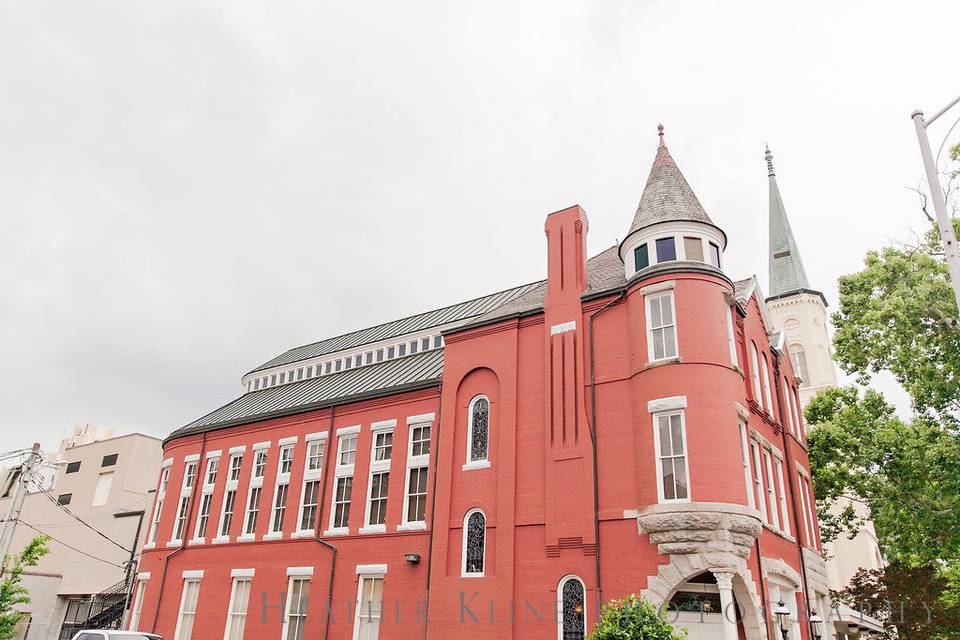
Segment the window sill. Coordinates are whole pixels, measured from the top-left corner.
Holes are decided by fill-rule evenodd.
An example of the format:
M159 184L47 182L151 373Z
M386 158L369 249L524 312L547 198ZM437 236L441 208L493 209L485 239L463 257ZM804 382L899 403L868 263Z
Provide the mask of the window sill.
M256 539L256 534L244 534L237 537L237 542L250 542Z
M475 461L472 461L462 465L462 470L465 471L490 468L491 464L489 460L479 460Z
M282 530L277 532L272 532L268 533L263 536L262 540L267 541L277 540L282 539L283 535Z
M211 544L225 544L230 542L230 536L219 536L221 537L216 537L212 539Z
M339 528L334 528L324 531L323 534L325 536L342 536L349 535L349 529L345 527Z
M168 542L167 541L166 546L168 548L174 548L182 546L183 542L182 540L172 540Z
M206 538L194 538L194 539L189 540L188 545L201 545L206 544Z
M386 525L368 525L370 526L360 528L359 531L360 534L371 534L386 533Z
M150 550L156 548L156 543L147 543L142 546L143 551L144 550Z
M683 363L679 356L675 356L677 357L667 358L647 362L644 366L642 370L646 370L662 366L673 364L678 364Z
M426 525L425 521L416 521L399 525L397 528L397 531L421 531L426 529Z
M308 530L299 530L292 533L290 537L293 539L313 538L315 534L313 529Z
M485 577L483 573L462 573L460 578L472 579L481 578Z

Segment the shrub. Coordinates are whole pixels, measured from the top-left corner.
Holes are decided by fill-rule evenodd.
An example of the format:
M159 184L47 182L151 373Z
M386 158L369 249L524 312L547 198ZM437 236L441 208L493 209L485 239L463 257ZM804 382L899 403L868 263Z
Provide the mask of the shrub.
M653 604L632 594L620 600L613 600L602 607L600 618L589 635L589 640L685 640L686 631L675 632L671 624L667 623Z

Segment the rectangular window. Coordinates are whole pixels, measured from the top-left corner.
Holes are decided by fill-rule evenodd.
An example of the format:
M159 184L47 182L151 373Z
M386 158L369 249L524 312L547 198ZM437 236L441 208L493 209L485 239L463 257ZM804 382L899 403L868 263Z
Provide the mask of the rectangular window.
M639 271L649 266L649 252L648 245L645 243L634 249L635 271Z
M380 431L374 434L374 451L373 460L376 462L387 461L391 460L392 454L393 432L389 431Z
M253 487L250 491L247 508L244 532L245 535L254 535L256 530L257 519L259 511L260 500L262 487Z
M771 416L773 415L773 402L771 393L769 369L767 359L765 353L761 357L762 361L761 370L763 387L765 399L765 403L764 404L767 414Z
M684 237L683 242L684 242L685 260L702 262L704 261L703 250L703 243L700 237Z
M665 238L656 239L657 262L660 263L676 260L676 254L675 237L668 237Z
M354 638L361 640L378 640L380 626L383 616L383 593L384 577L380 575L360 575L358 583L358 591L355 624L354 629Z
M755 493L756 504L759 508L764 522L769 523L769 519L766 506L766 498L763 485L761 460L759 446L756 441L751 441L750 445L753 454Z
M194 461L186 463L185 467L183 485L183 489L186 490L191 489L196 478L198 462Z
M658 454L657 466L660 488L660 497L662 502L683 501L689 500L686 448L683 420L683 412L664 413L655 415L656 428L655 433L656 446Z
M648 357L651 362L677 357L678 352L676 330L674 315L674 299L672 290L665 293L647 296L648 346Z
M783 415L782 420L788 427L790 433L794 433L795 429L793 411L793 406L790 400L789 386L786 377L782 381L782 390L783 394L781 406L782 413Z
M406 522L425 522L425 513L427 489L428 467L421 467L409 469L407 497Z
M431 425L414 426L411 433L411 456L415 456L428 455L430 451L430 441Z
M114 453L115 454L110 454L103 456L102 461L101 467L105 467L112 466L116 465L118 458L118 454Z
M309 378L313 377L313 365L306 367L306 372L304 377Z
M280 455L278 473L282 475L290 475L292 468L294 453L294 445L286 445L280 448Z
M316 520L318 503L319 501L320 484L319 480L312 480L304 483L303 496L301 502L299 522L299 531L312 531Z
M380 362L384 360L384 349L381 348L376 351L376 358L377 362Z
M114 472L113 471L100 474L96 485L92 503L92 506L101 506L107 504L109 495L111 489Z
M800 489L802 500L802 504L805 514L805 520L807 524L808 537L807 544L810 548L817 549L816 532L816 522L813 510L812 496L809 487L809 483L806 477L800 475Z
M182 595L175 633L175 640L191 640L198 599L200 583L199 579L185 579L183 585Z
M430 338L422 338L421 341L421 351L425 351L430 349Z
M746 427L744 423L740 421L739 427L741 442L741 448L745 485L748 505L752 508L756 508L754 494L754 488L750 462L749 443Z
M779 500L781 515L782 529L788 536L791 533L790 520L784 484L783 469L783 465L782 461L778 459L776 464L777 487L779 495Z
M270 377L270 386L272 386L276 385L277 381L277 375L273 373Z
M219 532L219 537L229 537L230 531L232 524L232 519L234 514L236 498L236 490L229 490L224 494L223 506L221 514Z
M770 516L770 523L775 528L779 528L778 505L775 488L772 455L768 450L764 449L763 455L766 473L768 507Z
M180 498L176 517L172 542L179 542L183 540L188 514L189 501L190 499L189 495L185 495Z
M204 482L205 486L211 486L215 485L219 463L219 458L214 457L209 459L208 459L206 472Z
M297 371L297 379L298 381L303 379L304 369L300 367Z
M76 461L74 462L70 462L67 464L65 473L69 474L78 472L81 467L81 461Z
M335 371L339 372L342 368L342 360L339 359L335 361Z
M395 351L396 351L395 347L392 346L387 348L387 359L391 359L395 357Z
M305 577L291 577L289 583L283 632L283 640L304 640L304 630L307 614L310 579Z
M146 580L138 580L136 584L136 593L134 598L128 630L133 631L137 631L139 626L147 582Z
M148 544L154 544L156 541L158 528L163 506L164 498L159 493L155 502L153 519L150 526L150 530L148 536Z
M223 640L242 640L244 632L251 586L251 578L238 578L233 579L228 611L226 628Z
M308 443L306 471L318 471L322 469L324 457L324 450L325 440L313 440Z
M343 466L355 464L357 444L357 434L342 435L339 440L339 447L338 466Z
M710 263L714 266L719 269L720 267L720 249L718 245L710 241L709 245L710 259Z
M359 368L362 364L362 354L359 354L354 357L354 366Z
M59 494L57 500L58 504L63 505L69 505L71 501L72 497L72 493L66 493L64 494Z
M418 341L414 340L409 343L410 351L411 354L416 354L418 351Z
M371 478L369 512L367 525L384 525L386 521L386 513L389 476L389 471L383 471L372 474Z
M197 521L195 531L194 538L198 540L205 538L207 529L212 499L212 494L206 492L202 497Z
M281 372L279 375L279 383L281 384L285 384L286 372Z
M332 528L337 529L347 528L349 523L350 508L352 493L353 476L345 476L337 478L335 491Z
M347 369L351 369L352 367L352 359L348 356L345 360L345 364L344 368Z
M330 374L332 370L332 362L326 362L324 368L325 374Z
M727 305L726 309L727 331L728 345L730 356L731 364L739 368L739 363L737 349L733 316L733 308L731 305Z
M406 353L406 343L405 343L398 345L397 350L398 348L398 356L401 357L405 355Z
M229 468L229 482L239 482L242 465L243 455L238 453L230 455Z
M254 454L253 479L259 479L264 477L267 463L267 449L258 449Z
M271 532L282 532L284 521L286 508L286 504L289 488L289 484L280 484L276 485L270 529Z
M434 337L434 348L441 348L443 345L443 337L440 335L438 335Z
M373 353L372 351L365 353L365 363L369 365L370 364L372 364L373 360Z

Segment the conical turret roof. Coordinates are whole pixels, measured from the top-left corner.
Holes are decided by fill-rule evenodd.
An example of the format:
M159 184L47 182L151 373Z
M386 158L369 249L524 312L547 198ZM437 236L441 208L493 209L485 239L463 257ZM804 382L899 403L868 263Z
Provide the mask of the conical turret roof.
M659 223L674 221L692 221L716 226L707 214L669 152L663 138L663 128L661 124L659 128L660 143L635 215L627 236L640 229Z
M776 297L795 292L811 290L794 235L791 228L779 189L772 161L773 157L768 146L765 153L768 169L769 193L769 263L770 297Z

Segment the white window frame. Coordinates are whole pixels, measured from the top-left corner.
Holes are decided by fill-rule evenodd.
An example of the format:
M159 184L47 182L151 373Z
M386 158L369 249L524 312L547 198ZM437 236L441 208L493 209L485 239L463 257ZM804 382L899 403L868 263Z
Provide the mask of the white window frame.
M360 640L360 624L365 615L369 621L373 618L372 613L372 608L368 607L366 611L364 609L362 599L364 584L365 580L380 580L383 584L383 589L385 589L385 583L386 565L359 565L357 568L357 593L354 620L354 626L352 636L352 640ZM383 611L384 601L382 598L379 613L379 623L377 627L377 639L380 637L379 630L383 620Z
M802 443L806 444L806 427L800 401L799 400L799 392L796 387L793 387L793 393L791 396L791 400L794 404L794 408L797 414L798 430L800 434L800 439Z
M773 467L773 456L770 450L764 448L763 453L763 457L765 466L767 499L768 501L768 512L770 515L770 523L773 528L780 529L779 507L776 492L776 488Z
M391 420L372 424L370 463L370 470L368 474L367 496L363 521L364 525L359 529L360 533L386 533L386 519L382 523L371 523L372 506L373 502L373 480L375 475L386 474L388 491L389 493L390 472L392 457L392 450L395 439L391 447L391 456L384 460L376 460L376 455L378 450L377 441L382 435L385 439L387 435L394 436L396 420ZM389 494L386 498L389 506ZM379 448L384 449L385 445Z
M673 360L680 358L678 339L678 326L673 288L665 291L659 291L645 295L647 347L647 362L651 363ZM652 327L652 301L667 298L669 302L672 320L672 324L663 324L657 327ZM664 338L664 356L660 358L655 358L654 341L654 331L669 326L673 328L672 354L667 353L667 343ZM662 302L661 304L661 319L662 317Z
M751 375L753 386L754 399L758 406L763 408L763 398L760 379L760 370L759 357L755 343L751 340L750 345Z
M212 491L202 493L200 497L200 503L198 509L198 513L195 524L193 537L190 541L191 544L204 544L206 537L206 531L209 527L209 519L213 496ZM201 532L201 528L206 529Z
M245 624L249 608L249 599L252 589L252 580L255 573L255 569L235 569L231 571L231 588L226 617L224 633L224 640L230 640L231 636L238 621L242 622L243 628L238 637L242 639L245 631ZM242 583L246 583L246 591L244 604L242 611L236 612L234 610L235 606L239 604L237 598L238 585Z
M754 479L756 501L761 513L763 523L770 524L769 516L767 511L765 490L763 484L763 470L760 452L760 444L755 440L751 440L751 447L755 470Z
M796 433L796 430L794 414L794 407L791 401L790 390L789 385L786 378L782 378L783 404L785 405L783 413L786 415L786 420L788 423L790 433Z
M137 627L139 626L146 589L150 575L149 573L142 573L137 575L136 580L136 592L131 610L131 616L126 630L133 631L138 631Z
M432 447L432 439L434 434L433 423L434 417L432 413L424 416L416 416L408 418L407 456L406 471L404 482L404 500L402 505L401 524L397 526L397 531L412 530L424 530L426 526L427 509L424 509L424 520L408 520L412 471L416 469L426 468L428 486L430 473L429 464L430 451ZM418 428L428 428L430 431L428 439L428 451L417 455L413 455L414 434Z
M228 483L225 489L221 503L220 514L216 532L216 536L212 540L212 544L217 544L229 542L230 538L230 530L233 526L234 517L236 516L237 506L237 490L236 485L232 486ZM227 516L227 507L229 503L228 498L231 493L233 494L233 501L229 516L229 525L225 534L223 531L225 520Z
M278 508L283 509L283 519L285 523L290 498L289 491L289 485L295 458L295 449L296 437L281 440L278 456L278 464L275 476L274 489L270 505L267 533L263 536L263 540L274 540L281 539L283 535L282 525L278 530L276 523ZM285 473L283 469L285 451L290 451L289 458L289 468ZM282 508L279 503L282 487L286 488Z
M199 595L203 571L185 571L183 578L180 606L179 606L174 636L174 640L191 640L192 635L196 620L197 606L199 602ZM196 585L196 597L193 607L193 611L187 612L184 608L188 601L188 593L192 585ZM185 615L192 616L190 620L190 631L185 636L181 637Z
M656 472L657 477L658 499L660 504L675 503L687 503L692 501L692 484L690 476L689 451L685 425L685 409L673 409L672 410L660 411L651 414L653 423ZM665 498L659 428L659 420L662 416L669 419L674 415L680 415L681 436L683 447L683 453L684 467L687 484L686 489L688 495L684 498L675 498L669 499ZM671 460L680 456L670 455Z
M187 494L179 496L177 509L171 532L171 538L166 545L169 547L173 547L181 545L187 532L190 500L190 496L188 492Z
M798 472L800 483L800 490L805 519L808 533L806 542L808 547L815 550L817 549L817 539L815 527L816 520L814 515L812 498L809 487L809 479L804 472Z
M237 538L237 542L248 542L256 539L256 531L263 500L263 485L267 467L269 463L269 454L270 442L253 444L253 463L251 467L251 475L241 525L241 533ZM251 516L255 519L253 523L255 531L249 532ZM255 490L257 497L256 510L252 509Z
M235 485L239 482L240 475L242 472L242 465L244 456L243 451L233 451L228 458L228 465L226 473L226 481L228 485L232 483ZM237 478L233 478L235 474Z
M484 577L487 564L486 560L487 542L487 538L486 534L487 528L487 517L483 510L479 508L474 508L467 511L463 519L463 524L461 540L461 577L468 578L480 578ZM468 522L470 517L475 513L479 513L483 516L484 520L483 538L482 542L483 546L483 570L479 572L468 572L466 568L468 539Z
M762 368L762 380L765 399L764 406L767 414L771 416L773 415L773 403L770 384L769 363L765 353L761 354Z
M160 472L158 487L154 504L150 528L148 534L147 543L143 546L149 549L154 547L156 543L160 520L166 495L166 490L169 480L170 468L173 460L169 459L164 462Z
M465 471L491 467L490 458L490 430L492 422L492 404L488 396L480 394L471 399L468 405L467 412L467 418L468 424L467 429L465 463L461 468ZM487 415L486 456L482 458L472 458L472 445L474 425L474 415L473 411L476 403L481 400L485 400L487 403L488 411Z
M754 484L750 459L750 441L746 425L743 421L739 421L739 427L741 442L742 464L743 462L745 486L747 497L747 503L749 507L756 509Z
M587 593L584 581L578 576L574 574L568 574L559 581L557 587L557 634L558 640L564 640L563 615L563 589L567 582L572 580L579 582L583 589L584 599L583 607L584 627L585 637L589 635L590 628L588 618Z
M777 457L776 464L777 486L779 494L779 502L782 515L781 527L785 534L791 535L790 515L789 513L785 490L783 466L783 461Z
M305 506L306 489L309 482L321 483L323 471L329 453L327 449L327 433L314 433L306 435L307 450L304 460L304 471L299 504L293 537L314 537L315 528L301 529ZM311 460L316 458L310 454L313 446L319 446L322 453L320 457L320 465L314 469L310 469ZM318 484L317 499L317 510L322 500L323 487ZM317 527L316 518L312 519Z
M295 582L305 582L308 586L308 590L312 579L312 574L290 574L288 568L288 585L282 630L281 640L286 640L290 631L290 621L292 617L302 618L302 623L305 627L309 611L309 594L307 597L307 608L302 613L292 614L291 609L293 605L293 591ZM307 638L305 632L303 637Z
M360 425L337 429L337 447L334 477L332 485L331 507L328 519L328 528L323 535L345 535L349 533L349 513L347 519L347 526L335 526L338 504L349 504L352 512L353 492L353 482L351 482L351 490L349 502L337 503L337 490L341 480L347 478L354 478L355 463L359 442ZM353 462L343 463L343 453L353 453ZM354 449L345 451L344 445L351 440L354 444Z
M733 306L728 304L726 307L726 317L728 345L730 356L731 364L735 367L739 368L740 365L738 356L735 332L735 328L733 314Z

